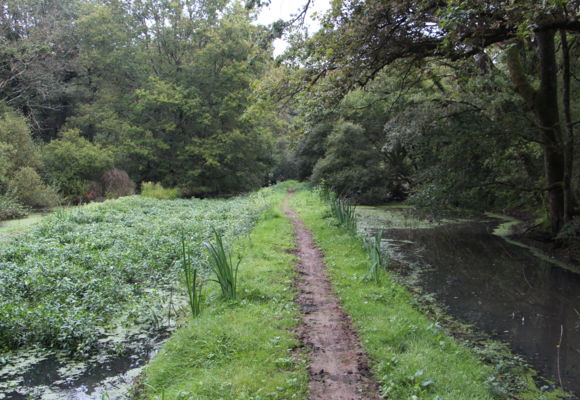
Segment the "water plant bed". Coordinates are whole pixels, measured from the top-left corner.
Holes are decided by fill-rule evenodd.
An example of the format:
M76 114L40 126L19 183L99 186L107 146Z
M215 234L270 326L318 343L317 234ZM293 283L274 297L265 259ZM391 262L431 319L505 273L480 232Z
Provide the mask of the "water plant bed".
M216 229L227 241L250 233L258 217L269 206L263 192L227 200L181 200L163 201L135 196L56 212L42 220L28 232L12 240L0 243L0 392L0 398L17 398L17 393L26 396L37 393L39 397L51 398L51 391L77 387L83 374L95 375L95 368L109 369L108 377L115 375L113 364L141 365L159 342L155 337L161 337L174 326L180 312L185 293L180 285L181 268L178 264L181 237L185 236L192 249L192 261L197 264L204 264L206 255L201 244L210 238L212 229ZM49 374L58 371L51 385L32 376Z
M558 399L566 396L563 392L540 389L533 380L533 371L514 361L517 357L505 355L506 347L500 344L493 350L495 342L491 342L484 350L490 353L484 354L465 345L459 334L457 339L442 321L437 321L437 315L426 313L420 302L406 289L395 281L391 273L386 273L378 283L364 278L369 269L370 261L359 239L336 225L335 219L330 218L330 210L314 192L302 191L295 194L292 204L312 232L325 257L325 261L329 268L331 280L346 312L351 315L365 350L369 354L374 375L379 381L383 395L388 398L403 399L416 397L422 399L490 399L507 398L530 399ZM492 358L501 352L506 357ZM390 262L391 268L397 264L396 260ZM431 228L422 228L417 231L423 231Z

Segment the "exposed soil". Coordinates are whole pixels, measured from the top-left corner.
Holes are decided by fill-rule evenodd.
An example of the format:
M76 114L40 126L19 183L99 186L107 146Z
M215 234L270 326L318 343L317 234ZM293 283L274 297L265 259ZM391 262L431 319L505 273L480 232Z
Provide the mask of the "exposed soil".
M317 247L310 232L296 213L288 206L289 193L284 204L284 212L291 218L295 231L299 261L297 267L300 277L297 281L298 295L296 300L302 312L302 321L298 331L300 340L309 350L309 372L310 378L309 397L313 400L355 400L380 399L377 383L371 377L367 359L364 353L357 335L351 324L349 316L342 310L339 302L331 287L321 251Z

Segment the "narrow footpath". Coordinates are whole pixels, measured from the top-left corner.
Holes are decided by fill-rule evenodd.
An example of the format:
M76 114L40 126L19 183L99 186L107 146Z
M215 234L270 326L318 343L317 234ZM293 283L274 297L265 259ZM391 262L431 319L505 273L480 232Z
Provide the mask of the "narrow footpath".
M292 221L295 232L299 261L297 268L300 276L297 282L298 295L297 300L303 317L298 332L300 341L309 349L309 373L310 377L309 398L313 400L369 400L380 399L377 383L372 380L367 359L356 333L352 327L349 316L343 311L337 298L332 289L322 254L316 245L311 234L295 211L291 209L288 203L293 193L289 193L284 202L284 212Z

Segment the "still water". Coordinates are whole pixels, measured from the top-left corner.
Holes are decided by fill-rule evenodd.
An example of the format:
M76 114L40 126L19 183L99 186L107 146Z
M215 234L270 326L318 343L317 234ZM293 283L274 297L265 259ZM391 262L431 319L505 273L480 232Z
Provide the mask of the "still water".
M461 321L472 324L496 338L509 343L514 352L521 355L537 370L557 386L561 383L565 389L580 396L580 274L574 273L534 256L530 250L516 246L493 234L494 230L501 224L500 220L490 218L480 221L447 221L439 225L416 221L402 216L405 210L395 209L360 209L361 219L360 229L371 234L381 229L385 232L383 245L392 257L404 260L409 273L416 274L419 287L425 292L434 294L437 301L446 307L449 314Z

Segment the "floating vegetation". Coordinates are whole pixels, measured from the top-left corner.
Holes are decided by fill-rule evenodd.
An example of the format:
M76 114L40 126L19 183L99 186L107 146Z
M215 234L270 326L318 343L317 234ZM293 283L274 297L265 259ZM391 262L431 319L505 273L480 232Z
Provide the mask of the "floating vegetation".
M262 193L225 200L179 200L165 201L135 196L70 209L48 216L15 240L0 242L0 383L0 398L25 398L51 392L62 393L53 398L65 398L62 390L75 387L102 365L102 379L124 373L134 366L133 358L146 362L150 341L157 343L173 328L180 312L187 309L188 300L176 286L183 273L179 260L181 240L185 239L190 247L189 260L192 265L205 265L208 255L202 251L203 245L212 235L211 226L216 227L229 240L247 234L269 203ZM39 371L53 371L51 381L30 381ZM111 364L123 366L122 372L112 373ZM89 393L97 389L87 385Z

